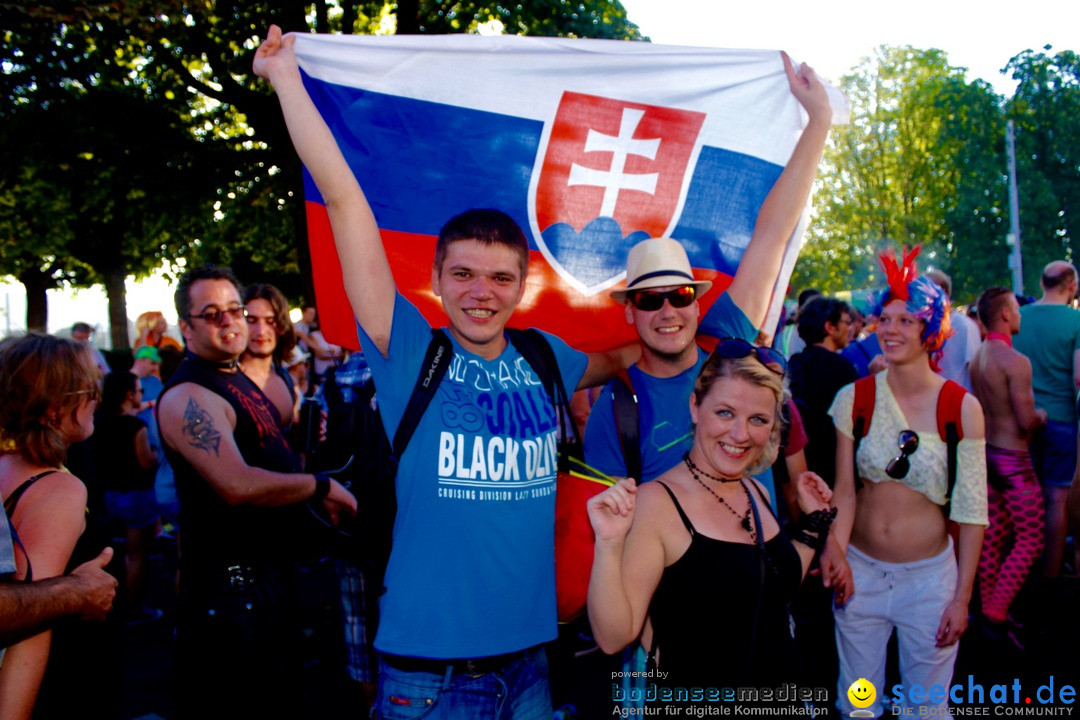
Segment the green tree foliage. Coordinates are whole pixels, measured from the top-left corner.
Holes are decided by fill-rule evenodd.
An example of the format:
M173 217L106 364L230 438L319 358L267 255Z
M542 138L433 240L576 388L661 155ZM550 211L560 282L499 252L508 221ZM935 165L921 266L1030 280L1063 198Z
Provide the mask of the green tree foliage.
M1025 292L1037 295L1042 267L1051 261L1065 259L1076 262L1080 259L1072 240L1080 225L1080 82L1080 56L1070 50L1051 54L1048 46L1039 52L1028 50L1011 59L1006 69L1019 84L1014 95L1007 104L1007 115L1015 124L1018 181Z
M311 295L301 174L274 97L250 73L251 53L271 22L288 31L363 33L409 32L472 32L497 20L509 33L642 39L617 0L525 0L519 3L409 0L398 2L221 2L183 3L172 0L131 0L124 3L3 5L0 38L1 85L10 102L0 110L0 130L10 162L0 173L0 244L20 248L0 259L0 271L46 284L104 282L109 295L114 347L127 346L122 277L151 271L164 259L231 264L243 281L272 281L293 297ZM57 222L55 231L46 232L24 217L29 193L37 195L32 204ZM44 306L31 312L44 323Z
M1003 148L1004 121L999 98L984 81L966 82L963 68L950 66L944 51L884 46L841 80L852 107L851 124L833 128L816 193L817 209L792 283L796 287L816 286L829 291L879 285L876 256L885 246L923 244L922 267L935 266L954 275L954 295L963 302L987 286L1008 281L1006 234L1007 197Z

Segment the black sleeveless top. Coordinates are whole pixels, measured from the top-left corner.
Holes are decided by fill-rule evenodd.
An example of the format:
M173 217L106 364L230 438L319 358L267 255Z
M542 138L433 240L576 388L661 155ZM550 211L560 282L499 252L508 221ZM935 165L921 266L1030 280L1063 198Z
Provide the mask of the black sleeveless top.
M692 539L685 553L671 565L665 568L649 607L658 655L657 668L668 673L662 684L672 687L703 688L775 687L794 680L794 648L790 630L788 607L802 580L801 560L789 539L781 532L764 544L768 563L757 545L711 539L697 532L669 487L663 483ZM751 648L755 612L759 617L753 652ZM762 605L757 609L759 594ZM764 563L764 585L761 580Z
M174 469L183 527L181 561L183 582L195 585L219 584L224 569L232 565L246 565L265 569L290 565L305 556L306 550L298 531L309 513L302 503L281 507L232 506L226 503L181 455L166 445L166 454ZM280 428L276 409L262 391L242 372L227 372L218 364L201 358L188 351L184 360L171 378L161 396L180 383L193 383L206 388L225 399L233 408L236 418L233 437L243 459L250 466L286 473L301 472L300 460L290 448ZM230 432L226 426L218 431Z

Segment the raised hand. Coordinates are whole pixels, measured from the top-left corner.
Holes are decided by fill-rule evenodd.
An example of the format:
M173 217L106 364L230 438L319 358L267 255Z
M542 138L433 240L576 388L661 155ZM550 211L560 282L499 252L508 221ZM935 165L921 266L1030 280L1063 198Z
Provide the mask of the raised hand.
M799 474L797 481L797 499L800 510L807 514L820 510L828 510L830 501L832 497L832 492L825 481L815 473L808 471Z
M279 70L293 70L297 68L297 63L293 48L295 40L294 36L283 36L280 27L276 25L271 25L264 40L256 51L253 63L253 71L259 76L273 84L273 74Z
M625 538L633 522L637 488L635 481L629 478L624 478L607 490L593 497L588 501L587 508L591 524L599 542L611 542L620 541Z
M786 52L781 52L791 91L798 101L807 112L811 118L819 117L831 121L831 108L826 90L824 85L810 66L803 62L797 71L793 62Z

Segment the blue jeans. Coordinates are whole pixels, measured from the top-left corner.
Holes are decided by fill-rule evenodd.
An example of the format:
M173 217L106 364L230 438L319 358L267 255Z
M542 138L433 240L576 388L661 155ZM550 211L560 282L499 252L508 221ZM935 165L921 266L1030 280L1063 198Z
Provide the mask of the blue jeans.
M454 672L450 666L445 674L399 671L380 660L378 697L375 717L384 720L414 720L420 718L427 720L551 720L553 713L548 677L547 657L541 646L531 650L499 671L478 675Z

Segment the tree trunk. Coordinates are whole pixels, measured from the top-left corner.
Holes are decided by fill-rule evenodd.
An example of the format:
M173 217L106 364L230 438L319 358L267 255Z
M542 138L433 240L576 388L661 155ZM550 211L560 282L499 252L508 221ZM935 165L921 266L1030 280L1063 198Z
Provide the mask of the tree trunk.
M106 278L105 286L108 300L108 312L109 316L111 349L116 350L127 350L131 348L131 343L128 332L128 321L126 311L126 290L125 281L126 277L123 272L115 272L109 274Z
M396 34L402 35L409 34L419 34L420 30L419 15L419 0L398 0L397 4L396 21Z
M28 270L18 275L18 279L25 289L27 302L26 321L27 330L47 332L47 318L48 314L47 295L47 290L53 287L55 283L49 275L36 270Z

